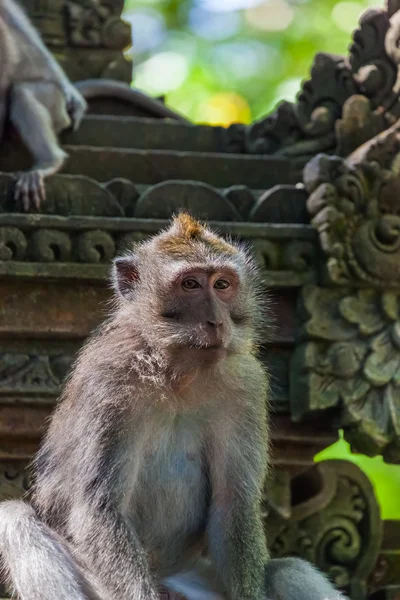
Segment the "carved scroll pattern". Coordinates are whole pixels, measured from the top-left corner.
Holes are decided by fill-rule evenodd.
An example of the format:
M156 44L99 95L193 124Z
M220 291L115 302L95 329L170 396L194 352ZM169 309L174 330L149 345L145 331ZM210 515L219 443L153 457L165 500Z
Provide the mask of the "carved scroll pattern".
M82 265L102 265L108 268L112 258L130 249L134 243L147 238L151 234L139 231L134 231L122 234L112 229L108 231L99 229L79 232L64 230L42 228L33 232L28 228L0 227L0 261L9 262L20 261L38 263L58 264L63 263L78 263ZM313 241L301 240L271 240L260 238L252 239L253 253L262 270L269 272L280 272L288 277L306 276L306 279L311 280L316 269L316 247ZM105 273L99 271L98 275L101 279Z
M273 557L297 555L309 560L323 570L336 585L350 594L352 598L359 600L366 598L368 578L374 567L382 538L382 524L380 520L379 508L371 485L359 468L346 461L335 461L321 462L290 482L291 496L291 512L286 516L272 511L266 521L266 528Z
M400 286L400 217L398 204L399 176L393 167L385 168L377 163L378 154L372 156L376 149L372 145L370 162L359 162L350 158L346 161L339 158L320 155L307 164L304 177L306 187L310 194L307 205L314 226L319 233L321 246L326 254L326 264L329 278L333 283L343 285L366 285L383 288ZM393 164L397 161L395 152L391 156ZM385 162L385 152L381 151L380 158Z

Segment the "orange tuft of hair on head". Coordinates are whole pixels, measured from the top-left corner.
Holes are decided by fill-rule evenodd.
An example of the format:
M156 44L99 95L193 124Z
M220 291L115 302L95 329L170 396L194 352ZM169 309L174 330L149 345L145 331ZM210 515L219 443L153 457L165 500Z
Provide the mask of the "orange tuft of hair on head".
M183 212L174 218L170 229L164 239L159 242L160 247L166 252L175 256L182 258L186 258L192 255L196 255L199 248L196 242L199 242L209 249L218 253L233 254L237 252L235 248L226 242L221 238L211 233L197 220L187 213Z
M173 227L177 228L178 230L177 234L181 237L194 240L200 237L204 234L205 230L203 226L199 221L195 219L188 213L183 212L173 218Z

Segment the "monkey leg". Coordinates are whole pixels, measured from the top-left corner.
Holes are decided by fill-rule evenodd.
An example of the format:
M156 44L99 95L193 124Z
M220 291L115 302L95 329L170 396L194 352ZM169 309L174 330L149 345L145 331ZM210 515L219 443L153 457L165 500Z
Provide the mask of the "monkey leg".
M266 566L265 582L265 600L346 600L342 593L335 589L325 576L308 562L297 558L272 559ZM175 590L183 594L187 600L227 600L227 596L225 596L217 584L211 563L207 560L201 558L193 570L177 574L162 581L169 590Z
M70 122L67 113L63 114L61 102L64 102L61 91L53 84L28 84L22 83L15 86L11 95L10 119L33 156L34 164L30 170L19 174L15 190L15 199L22 204L23 209L27 212L32 204L39 210L41 202L45 200L45 192L44 179L58 171L61 167L67 155L59 146L55 132L61 128L65 128ZM48 105L43 101L46 93L55 95ZM58 105L59 111L55 112Z
M266 567L266 599L271 600L346 600L344 595L337 590L333 586L324 575L308 562L304 560L296 558L285 558L281 559L274 559L269 562Z
M76 564L72 555L66 546L49 528L40 521L32 507L22 501L7 501L0 504L0 558L11 587L21 600L101 600Z

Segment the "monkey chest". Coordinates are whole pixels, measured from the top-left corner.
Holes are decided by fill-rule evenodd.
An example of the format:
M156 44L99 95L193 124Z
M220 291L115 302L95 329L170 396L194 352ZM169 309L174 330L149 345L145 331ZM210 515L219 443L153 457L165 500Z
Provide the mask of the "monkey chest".
M148 446L144 452L135 488L132 507L135 521L139 523L142 530L142 537L148 540L149 546L153 545L154 540L160 536L165 537L186 535L199 529L204 518L207 498L207 476L203 458L201 442L198 436L181 434L178 430L174 435L160 437L156 444Z

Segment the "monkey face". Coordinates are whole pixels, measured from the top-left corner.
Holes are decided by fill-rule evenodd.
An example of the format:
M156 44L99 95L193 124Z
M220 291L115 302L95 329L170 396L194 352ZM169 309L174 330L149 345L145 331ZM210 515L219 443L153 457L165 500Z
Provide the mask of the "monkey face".
M130 322L135 321L135 328L139 328L149 344L186 358L208 363L216 362L229 355L249 351L255 340L255 325L260 307L259 298L254 285L256 272L253 263L245 250L223 240L195 221L178 217L169 230L137 246L134 254L116 260L114 264L114 286L124 302L123 310Z
M199 359L207 357L217 359L222 358L230 349L233 324L231 313L237 299L240 283L238 274L231 268L225 268L213 269L208 265L185 268L177 273L168 286L168 291L163 296L163 306L160 315L165 327L170 331L170 344L189 350L198 351Z

